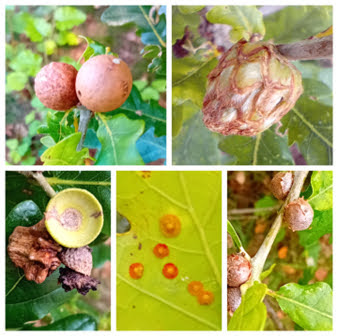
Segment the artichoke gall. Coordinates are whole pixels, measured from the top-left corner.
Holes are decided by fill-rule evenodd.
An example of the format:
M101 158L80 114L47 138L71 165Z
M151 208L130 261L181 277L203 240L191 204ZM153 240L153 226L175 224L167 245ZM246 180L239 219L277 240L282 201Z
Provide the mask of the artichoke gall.
M301 74L296 67L277 51L276 47L270 42L248 42L244 40L240 40L222 55L218 64L209 74L207 88L203 103L203 120L205 124L211 131L220 133L224 135L235 135L254 136L276 123L293 107L303 91Z

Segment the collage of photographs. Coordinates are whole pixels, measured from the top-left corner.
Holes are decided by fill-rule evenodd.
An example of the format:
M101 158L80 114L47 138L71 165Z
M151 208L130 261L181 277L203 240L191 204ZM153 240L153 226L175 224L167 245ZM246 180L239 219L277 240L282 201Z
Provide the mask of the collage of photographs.
M0 334L22 335L22 331L58 334L68 331L100 331L109 336L120 332L173 331L230 334L237 331L286 331L291 335L301 332L334 332L337 317L334 302L334 274L333 186L338 170L333 153L333 89L338 75L333 69L333 20L337 8L332 1L315 4L304 1L215 1L212 5L183 1L127 1L122 5L116 1L5 0L1 4L3 79L1 86L3 107L3 137L0 169L3 219L2 296Z

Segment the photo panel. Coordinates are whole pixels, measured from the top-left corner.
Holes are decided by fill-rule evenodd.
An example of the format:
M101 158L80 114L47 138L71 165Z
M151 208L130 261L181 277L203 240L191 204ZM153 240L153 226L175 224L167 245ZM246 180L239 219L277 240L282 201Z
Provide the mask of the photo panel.
M117 171L117 201L116 286L116 318L117 330L189 330L196 331L221 330L222 314L221 274L222 270L222 204L221 199L222 173L215 171Z
M332 112L333 34L332 22L333 6L231 6L172 6L172 25L172 125L173 133L172 156L174 165L331 165L333 148L332 130L333 126Z
M6 172L6 266L5 270L6 296L5 330L57 331L78 330L111 330L111 243L110 239L111 229L111 173L107 171L88 171L18 172Z
M6 162L12 165L162 165L166 163L166 6L96 6L6 6Z
M227 291L228 331L258 331L262 330L309 331L327 331L333 329L333 180L333 171L234 171L228 173L227 276Z

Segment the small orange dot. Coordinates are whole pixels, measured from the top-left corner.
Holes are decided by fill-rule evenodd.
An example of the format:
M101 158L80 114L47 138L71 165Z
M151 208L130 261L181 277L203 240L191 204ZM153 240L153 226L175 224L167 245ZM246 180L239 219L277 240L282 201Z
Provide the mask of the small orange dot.
M174 215L170 214L169 214L162 216L160 219L160 229L163 235L170 238L178 236L181 230L181 223L178 217Z
M178 269L174 264L170 263L167 264L163 266L162 272L165 277L169 279L173 279L177 277L178 273Z
M163 244L158 244L154 247L153 252L155 255L157 257L161 259L169 255L169 249L167 245Z
M131 278L136 279L140 279L143 275L144 270L144 266L140 263L133 263L135 264L131 264L129 268L129 273L131 277Z
M196 296L202 291L203 291L203 284L199 281L191 281L188 285L188 290L191 295Z
M214 300L214 294L212 292L208 291L200 291L197 296L198 301L200 305L210 305Z

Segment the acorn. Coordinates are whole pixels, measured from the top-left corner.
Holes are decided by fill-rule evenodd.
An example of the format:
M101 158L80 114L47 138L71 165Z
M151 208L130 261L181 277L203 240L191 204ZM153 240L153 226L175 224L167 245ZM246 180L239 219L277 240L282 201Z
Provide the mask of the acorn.
M112 55L99 55L93 57L86 61L79 71L76 80L76 92L79 100L86 108L94 112L108 112L118 108L127 100L132 88L132 74L127 64L119 58Z
M231 316L235 312L241 303L241 291L239 287L233 287L235 288L229 287L227 289L227 310Z
M270 188L272 193L278 200L282 200L286 198L290 191L293 183L293 174L290 172L280 172L275 175L271 181L271 186Z
M227 257L227 285L230 287L238 287L242 285L243 283L247 282L251 275L251 263L241 254L232 254Z
M285 208L284 215L284 220L289 226L292 231L301 231L307 229L311 225L314 216L314 212L310 204L302 197L294 201L289 203Z
M48 108L59 111L65 111L76 105L79 101L75 89L75 83L77 75L77 70L71 65L60 62L52 62L42 68L36 76L34 86L35 92L40 101Z

